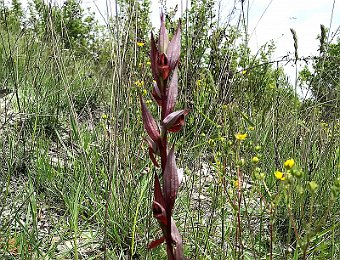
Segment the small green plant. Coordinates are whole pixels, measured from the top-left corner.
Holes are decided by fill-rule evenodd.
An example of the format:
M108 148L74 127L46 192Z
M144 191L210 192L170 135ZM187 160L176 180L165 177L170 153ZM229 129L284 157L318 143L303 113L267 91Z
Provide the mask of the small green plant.
M161 168L161 177L163 184L161 187L159 175L156 173L154 179L154 199L152 207L154 217L158 220L164 236L154 241L149 245L149 249L154 248L166 240L168 259L184 259L182 240L181 236L172 217L174 205L178 191L183 175L183 170L177 168L175 160L174 146L169 150L169 146L167 138L168 132L178 132L184 124L184 118L188 111L184 110L174 111L178 92L178 63L180 55L180 44L181 24L179 23L176 31L171 41L169 41L168 34L165 25L165 15L162 13L160 31L157 48L153 34L151 34L151 65L153 76L155 82L152 94L154 98L161 110L161 120L159 128L155 120L148 109L141 95L140 98L144 127L148 134L147 141L149 145L149 155L155 167ZM160 156L161 167L156 159L155 155Z

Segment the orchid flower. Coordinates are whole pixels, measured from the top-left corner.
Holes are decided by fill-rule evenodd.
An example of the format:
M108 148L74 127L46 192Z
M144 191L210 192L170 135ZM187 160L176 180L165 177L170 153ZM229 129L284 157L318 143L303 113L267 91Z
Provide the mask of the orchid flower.
M181 23L179 23L175 33L170 42L165 23L165 15L162 13L158 45L151 32L151 66L154 83L152 94L155 101L161 109L161 117L159 126L148 109L142 97L140 97L142 116L144 127L148 135L145 139L149 147L149 156L155 167L161 167L161 175L155 174L154 181L154 200L152 205L153 215L157 220L163 232L163 236L150 243L148 248L151 249L161 244L165 241L167 246L167 251L168 259L175 260L184 260L182 239L180 234L172 217L174 205L183 176L183 170L177 168L174 149L174 145L170 150L168 149L167 134L170 132L177 132L181 130L185 122L183 118L188 114L188 110L182 110L174 111L178 93L178 66L180 54ZM156 160L160 157L160 163ZM162 181L161 186L160 177Z

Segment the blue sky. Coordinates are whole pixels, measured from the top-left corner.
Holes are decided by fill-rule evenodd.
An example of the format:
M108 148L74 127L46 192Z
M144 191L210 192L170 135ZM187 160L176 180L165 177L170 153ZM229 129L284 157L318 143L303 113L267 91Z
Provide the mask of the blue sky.
M273 0L272 2L267 0L254 0L249 12L250 22L250 32L256 26L255 31L251 39L251 47L255 49L262 44L271 39L275 41L277 48L276 56L284 55L288 51L293 51L292 37L290 31L290 27L296 30L298 37L300 55L306 56L316 52L318 47L318 42L315 37L320 33L320 24L323 24L327 27L331 27L331 31L335 31L340 26L340 0L335 1L333 16L333 20L331 22L333 0ZM259 21L260 17L264 13L263 18ZM269 8L265 11L267 5Z
M317 35L320 33L320 24L323 24L333 32L340 26L340 0L249 0L248 18L249 32L251 36L249 45L254 53L258 50L260 46L273 39L277 47L273 59L282 57L289 53L293 54L294 50L292 36L290 32L290 28L294 28L298 35L299 55L304 56L312 55L317 53L318 45ZM115 2L113 0L106 2L106 0L84 0L83 4L99 15L98 8L102 14L106 14L106 3L113 8ZM224 23L229 14L235 3L237 10L240 10L240 0L220 0L221 12L221 19ZM159 22L159 9L160 5L158 0L152 0L152 21L154 26L158 28ZM186 5L186 0L168 0L167 2L169 7L173 7L178 4L179 8L179 15ZM294 82L295 69L287 66L286 71ZM231 23L235 22L238 17L236 15Z
M257 50L263 44L273 39L276 45L276 49L273 59L279 58L289 53L292 54L294 51L292 36L289 28L292 28L296 31L298 38L298 50L299 56L307 56L317 54L319 42L316 38L320 31L320 24L324 24L329 29L331 33L339 29L340 23L340 0L272 0L255 0L250 3L249 18L249 32L255 32L251 35L250 46L253 51ZM291 79L291 82L295 82L295 67L287 64L285 71ZM299 62L298 69L302 68L306 64ZM300 90L304 93L306 91Z
M340 25L340 0L249 0L249 32L251 35L249 45L255 52L260 46L273 39L277 46L277 50L274 55L279 57L293 51L293 46L290 28L294 28L298 36L300 54L304 56L316 53L318 46L318 42L315 37L320 33L320 24L324 24L327 28L331 26L331 31L335 31ZM238 10L240 6L239 1L227 0L220 0L222 10L221 15L222 21L226 22L226 18L235 2ZM85 0L83 5L91 7L91 10L98 13L98 7L102 13L106 13L106 0ZM152 0L152 20L155 27L158 27L159 21L159 4L157 0ZM180 15L182 5L185 9L186 0L173 0L168 2L168 6L173 7L178 3ZM107 2L113 8L115 2L111 0ZM331 24L332 8L334 2L334 7L333 20Z

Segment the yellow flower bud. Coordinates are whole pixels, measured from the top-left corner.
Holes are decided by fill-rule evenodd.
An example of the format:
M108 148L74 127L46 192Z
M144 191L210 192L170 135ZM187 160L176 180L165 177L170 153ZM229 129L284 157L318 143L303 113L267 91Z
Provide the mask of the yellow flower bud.
M309 188L311 192L315 192L317 190L318 186L318 185L315 181L311 181L307 184L309 184Z
M296 178L300 178L304 175L303 174L302 170L294 170L294 168L291 172L293 176L298 177Z
M201 84L201 80L197 80L196 83L197 86L199 87Z
M239 160L238 163L239 166L244 166L245 164L245 158L244 160L243 158Z
M335 181L335 183L334 183L337 188L339 188L340 186L340 176L338 176Z
M209 139L208 142L209 145L211 146L215 146L215 140L213 139Z
M255 145L255 149L254 147L255 151L257 151L257 152L261 150L263 148L259 145L257 145L256 147Z
M260 167L256 167L254 170L254 173L260 173L261 172L261 168Z
M263 172L262 171L259 175L259 179L262 180L265 178L265 173Z
M257 164L259 162L259 158L256 156L254 156L251 161L253 162L251 163Z
M225 142L225 138L224 137L220 137L219 140L221 142Z

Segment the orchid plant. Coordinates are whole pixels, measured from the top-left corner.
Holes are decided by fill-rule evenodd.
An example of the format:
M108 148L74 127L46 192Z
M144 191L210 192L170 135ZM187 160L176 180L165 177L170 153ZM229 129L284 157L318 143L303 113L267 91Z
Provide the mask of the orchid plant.
M141 95L140 96L141 109L144 127L149 136L146 137L149 147L149 156L155 167L160 168L161 174L160 176L156 173L154 177L154 199L152 207L154 217L158 220L163 233L162 237L150 243L149 249L156 247L165 241L167 246L167 251L168 259L178 260L184 259L182 239L180 234L172 217L175 200L183 177L183 170L177 168L175 159L174 146L170 148L167 139L168 132L176 132L180 131L185 122L184 119L188 112L187 110L174 111L175 106L178 93L178 66L180 55L181 24L179 23L171 42L169 38L165 24L165 15L162 13L159 37L157 46L156 42L151 32L151 67L154 80L152 95L155 101L161 109L161 118L159 126L156 121L148 109Z

